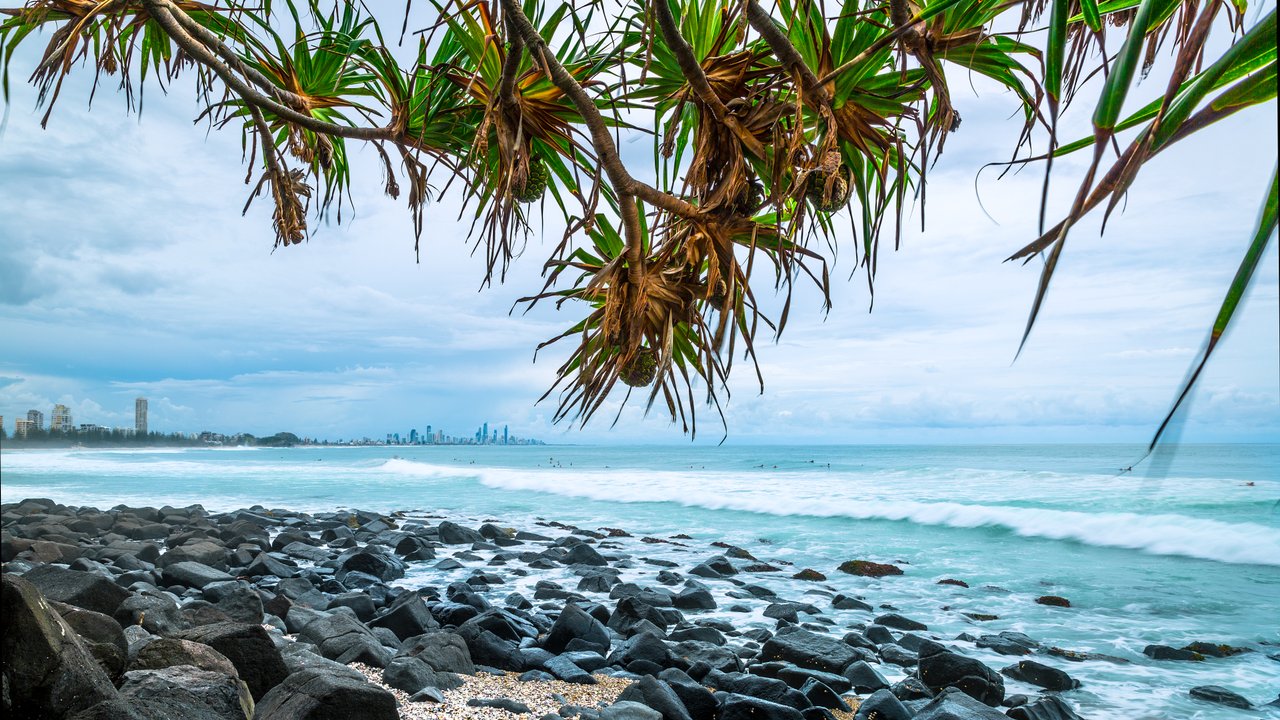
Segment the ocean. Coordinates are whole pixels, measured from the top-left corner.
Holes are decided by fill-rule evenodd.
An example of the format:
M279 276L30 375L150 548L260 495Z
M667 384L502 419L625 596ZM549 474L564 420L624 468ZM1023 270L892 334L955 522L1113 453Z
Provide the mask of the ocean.
M5 451L0 456L3 501L42 496L73 505L202 505L213 512L257 505L307 511L351 508L502 521L527 528L540 518L660 537L687 534L691 546L721 541L742 546L768 562L818 569L830 578L823 585L893 607L948 641L962 633L1023 632L1047 646L1111 656L1116 659L1073 662L1040 653L1034 659L1067 670L1083 687L1063 695L1086 718L1236 718L1260 715L1191 700L1186 691L1194 685L1221 685L1263 704L1280 694L1280 445L1184 445L1153 474L1144 466L1122 474L1142 453L1128 445L1041 446L832 446L618 447L580 446L310 447L286 449L72 450ZM1141 654L1148 643L1180 647L1195 640L1249 647L1252 653L1201 662L1153 661ZM899 563L907 574L878 580L840 574L834 568L849 558ZM786 597L801 600L814 586L779 573L754 578ZM998 669L1016 660L962 643L961 649ZM869 619L808 598L843 625ZM653 555L690 565L678 546L655 545ZM1044 594L1067 597L1072 608L1047 607L1033 601ZM774 623L758 614L725 616L771 628ZM999 620L976 622L963 613L995 614ZM969 589L936 583L946 577L965 581ZM1008 680L1009 693L1035 690ZM903 671L886 665L890 681Z

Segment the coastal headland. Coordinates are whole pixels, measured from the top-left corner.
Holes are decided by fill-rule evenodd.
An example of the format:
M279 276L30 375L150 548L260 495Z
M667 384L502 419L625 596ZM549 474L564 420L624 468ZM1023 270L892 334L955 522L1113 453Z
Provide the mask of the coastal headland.
M971 612L972 632L945 638L873 597L876 586L912 569L891 558L851 558L834 568L801 568L771 559L768 548L639 535L622 528L581 528L546 519L516 529L495 518L443 518L423 511L302 513L259 507L213 514L198 506L94 509L28 498L0 506L3 528L4 716L91 720L182 718L191 720L452 719L575 718L606 720L983 720L1067 720L1080 717L1071 698L1082 686L1063 665L1109 662L1123 672L1127 660L1047 645L1019 632L984 632L995 616ZM1171 663L1215 662L1237 653L1258 651L1206 641L1179 647L1150 644L1143 653L1152 660ZM1213 685L1186 689L1207 708L1278 709ZM992 649L1009 660L995 668L964 653L967 646ZM780 576L809 588L785 598L769 587ZM827 576L858 578L862 592L841 591ZM1070 613L1070 598L1045 595L1036 602ZM939 590L968 589L963 578L946 578Z

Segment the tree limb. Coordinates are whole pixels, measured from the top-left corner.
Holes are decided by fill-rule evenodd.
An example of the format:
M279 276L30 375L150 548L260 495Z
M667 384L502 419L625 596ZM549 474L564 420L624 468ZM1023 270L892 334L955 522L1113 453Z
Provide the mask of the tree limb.
M765 41L781 63L799 75L804 93L820 107L830 109L831 98L824 87L786 35L776 25L771 15L760 6L757 0L748 0L747 5L748 22Z
M617 194L627 245L627 257L629 276L633 284L639 285L642 281L644 264L643 243L639 214L635 201L637 197L657 207L683 217L694 218L699 215L698 209L692 205L632 177L622 162L614 140L601 113L584 89L559 61L515 0L502 0L506 16L533 56L538 59L549 74L553 83L569 98L582 117L599 160Z
M161 27L185 53L201 64L210 68L230 89L247 103L272 113L299 126L320 134L360 140L396 140L397 132L391 128L371 128L346 126L322 121L310 115L301 113L258 92L216 56L209 46L193 37L176 18L184 13L167 0L142 0L151 15ZM220 40L210 32L213 47L223 46Z
M725 125L733 132L751 153L762 159L767 155L762 143L742 126L734 115L730 113L719 97L711 87L703 69L690 46L681 33L672 14L667 0L654 0L658 24L665 40L676 56L679 65L694 92L710 112L716 121Z

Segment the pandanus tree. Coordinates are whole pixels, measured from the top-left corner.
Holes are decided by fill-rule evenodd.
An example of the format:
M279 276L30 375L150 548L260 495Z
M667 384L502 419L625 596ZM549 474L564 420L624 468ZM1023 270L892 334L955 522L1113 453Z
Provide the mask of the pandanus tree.
M455 186L465 199L462 221L485 259L485 283L503 279L541 217L560 216L566 229L544 265L545 285L525 303L554 302L582 318L549 343L576 341L547 396L558 395L557 419L586 423L613 396L628 400L635 388L693 433L697 404L720 408L735 356L755 364L755 343L785 327L796 282L812 282L830 305L829 260L847 245L873 288L882 233L900 234L909 205L926 198L927 172L962 126L951 88L979 74L1012 92L1021 105L1024 128L1010 140L1011 166L1042 166L1046 189L1039 213L1040 234L1008 259L1045 258L1022 342L1033 327L1071 230L1090 212L1113 213L1149 159L1230 115L1276 99L1276 10L1250 11L1243 0L687 0L432 0L425 25L410 33L408 9L393 39L363 4L292 0L246 4L233 0L32 0L0 11L0 60L7 103L13 55L20 45L42 38L45 48L30 78L49 118L67 76L76 71L114 78L131 106L140 110L146 84L166 88L181 72L194 72L204 118L215 128L238 127L243 133L253 195L271 197L277 246L304 242L314 221L351 202L350 143L372 144L383 164L385 193L406 198L419 237L431 199ZM1278 224L1274 173L1258 223L1202 351L1168 414L1176 413L1228 325ZM1055 159L1073 153L1092 155L1070 207L1051 225L1048 189ZM1074 103L1092 106L1092 137L1060 139L1059 120ZM619 152L619 136L652 135L653 167L628 166ZM1134 110L1133 87L1157 65L1168 81L1160 97ZM776 317L768 317L756 293L770 285L784 298ZM1049 150L1034 155L1033 141L1043 138Z

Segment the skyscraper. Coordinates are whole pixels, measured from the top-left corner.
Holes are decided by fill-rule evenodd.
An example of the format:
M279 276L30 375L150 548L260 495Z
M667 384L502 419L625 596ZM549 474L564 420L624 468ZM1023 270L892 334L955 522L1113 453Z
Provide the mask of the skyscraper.
M148 400L142 396L135 399L135 433L138 435L146 435L148 432Z
M502 438L502 444L504 445L508 444L509 435L508 430L509 426L504 425L503 429Z
M30 424L30 428L37 430L42 430L44 426L44 414L37 410L33 409L28 411L27 416L27 420Z
M51 421L51 431L71 432L74 428L72 418L68 407L61 404L56 404L53 409Z
M487 422L483 423L483 429L481 435L481 442L487 443L489 434L489 426Z

